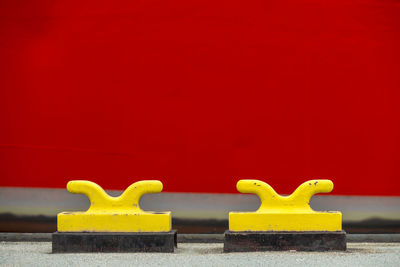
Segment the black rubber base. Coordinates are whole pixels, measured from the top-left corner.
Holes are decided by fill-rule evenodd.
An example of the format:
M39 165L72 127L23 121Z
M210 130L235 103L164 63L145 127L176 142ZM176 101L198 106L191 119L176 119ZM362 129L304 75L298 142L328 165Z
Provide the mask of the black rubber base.
M177 247L177 230L173 230L169 232L132 233L106 232L56 232L52 234L52 253L68 253L91 252L170 252L174 252L174 247Z
M286 250L309 251L346 251L346 234L344 231L332 232L236 232L226 231L224 241L224 252L242 252L265 251L279 251Z

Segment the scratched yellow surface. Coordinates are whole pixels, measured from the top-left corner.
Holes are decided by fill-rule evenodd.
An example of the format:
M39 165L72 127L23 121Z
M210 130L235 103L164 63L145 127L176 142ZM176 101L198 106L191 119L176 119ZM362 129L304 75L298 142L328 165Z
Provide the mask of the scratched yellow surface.
M319 212L312 210L309 204L311 198L314 194L331 192L333 188L333 183L329 180L312 180L305 182L298 187L293 194L286 196L282 196L276 193L274 189L266 183L258 180L240 180L237 184L238 191L242 193L250 193L257 194L261 200L261 204L258 210L254 212L229 212L229 230L232 231L342 231L342 214L339 212Z
M60 232L166 232L171 230L171 212L154 212L141 210L139 203L140 199L144 194L161 192L163 187L162 182L154 180L140 181L135 183L130 186L118 197L109 196L100 186L90 181L77 180L75 181L70 181L67 185L68 192L86 195L89 199L91 204L89 209L85 212L63 212L58 214L57 219L57 230Z

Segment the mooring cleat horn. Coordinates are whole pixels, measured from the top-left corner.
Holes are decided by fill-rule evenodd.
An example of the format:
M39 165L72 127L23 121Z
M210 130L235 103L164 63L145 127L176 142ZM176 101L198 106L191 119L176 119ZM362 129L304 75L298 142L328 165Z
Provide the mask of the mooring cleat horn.
M90 208L85 212L63 212L58 214L57 221L57 228L58 232L167 232L171 231L171 212L154 212L141 210L139 203L140 199L144 194L161 192L163 187L162 182L155 180L147 180L134 183L125 190L120 196L116 197L109 196L100 186L93 182L81 180L77 180L68 182L67 186L68 192L86 195L90 201Z
M333 183L329 180L312 180L302 183L290 196L282 196L276 193L274 189L266 183L258 180L240 180L237 184L238 192L258 194L261 204L258 210L254 212L229 212L229 230L233 232L236 231L342 231L342 214L339 212L321 212L312 210L309 204L311 198L314 194L331 192L333 188Z

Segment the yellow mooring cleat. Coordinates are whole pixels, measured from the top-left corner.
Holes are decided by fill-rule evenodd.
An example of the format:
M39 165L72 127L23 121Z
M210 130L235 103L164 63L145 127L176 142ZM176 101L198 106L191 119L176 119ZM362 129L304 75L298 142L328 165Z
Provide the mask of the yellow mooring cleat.
M92 204L86 212L63 212L58 214L57 219L57 226L58 232L167 232L171 231L171 212L152 212L140 210L139 201L144 194L161 192L163 187L162 182L155 180L140 181L133 184L126 189L120 197L111 197L98 185L89 181L77 180L71 181L67 184L68 191L72 193L83 194L87 196Z
M273 188L266 183L258 180L240 180L237 184L238 191L242 193L250 193L257 194L261 200L261 204L258 210L254 212L229 212L229 230L233 232L258 231L342 231L342 214L339 212L317 212L312 210L309 204L311 198L314 194L331 192L333 188L333 183L329 180L311 180L302 184L296 189L294 193L288 196L282 196L276 193Z

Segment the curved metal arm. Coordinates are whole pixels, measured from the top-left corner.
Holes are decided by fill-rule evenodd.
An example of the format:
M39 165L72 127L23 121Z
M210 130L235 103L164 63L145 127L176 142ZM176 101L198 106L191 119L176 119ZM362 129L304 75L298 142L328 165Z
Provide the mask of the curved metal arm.
M140 181L136 182L128 187L122 194L119 198L123 201L130 204L127 205L133 205L133 207L136 207L140 209L139 204L140 199L144 194L155 193L159 193L163 190L163 185L160 181L156 180L148 180L144 181Z
M290 198L296 201L300 204L301 203L307 204L309 206L310 199L311 199L313 195L320 193L328 193L332 191L333 189L333 182L330 180L310 180L306 182L305 182L298 187L292 194Z
M280 195L276 193L276 191L268 184L262 181L256 180L252 180L248 179L250 180L242 180L238 181L237 186L237 190L242 193L250 193L255 194L260 198L261 202L261 203L268 202L276 198L280 197Z
M144 194L153 193L158 193L162 191L163 186L161 182L156 180L149 180L136 182L130 186L118 197L109 196L100 186L93 182L82 180L75 180L68 182L67 187L68 191L72 193L83 194L89 198L91 205L87 212L112 211L123 211L130 210L138 212L143 212L140 208L139 203L140 199Z
M310 200L313 195L319 193L327 193L332 191L333 187L332 181L328 180L311 180L302 184L289 196L282 196L276 193L272 187L266 183L258 180L240 180L237 184L237 188L239 192L256 194L260 198L261 204L257 212L277 211L282 212L314 212L309 205Z
M86 195L89 199L90 203L90 207L88 211L92 209L96 209L96 207L105 207L109 201L113 201L109 198L111 198L100 186L93 182L84 180L74 180L67 183L67 190L71 193L78 194L82 194Z

